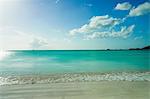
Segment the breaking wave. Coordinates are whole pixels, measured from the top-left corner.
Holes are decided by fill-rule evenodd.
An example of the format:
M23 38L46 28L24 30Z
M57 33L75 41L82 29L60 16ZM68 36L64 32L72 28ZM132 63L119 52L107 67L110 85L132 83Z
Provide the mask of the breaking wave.
M150 81L150 72L137 72L131 73L124 72L120 73L73 73L59 74L43 75L34 75L18 76L14 76L0 77L0 86L5 85L12 85L16 84L14 85L23 84L33 84L50 83L59 83L76 82L91 82L108 81Z

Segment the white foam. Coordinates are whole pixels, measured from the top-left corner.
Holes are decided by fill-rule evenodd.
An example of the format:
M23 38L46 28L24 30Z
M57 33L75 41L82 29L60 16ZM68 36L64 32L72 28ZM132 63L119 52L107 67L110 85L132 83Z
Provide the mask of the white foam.
M95 81L93 82L98 81L150 81L150 72L144 72L140 73L142 72L130 73L123 72L121 73L109 73L105 74L97 73L83 73L79 74L81 73L73 74L61 74L45 75L38 75L22 76L5 77L0 77L0 85L21 84L27 84L44 83L58 83L75 82L90 82Z

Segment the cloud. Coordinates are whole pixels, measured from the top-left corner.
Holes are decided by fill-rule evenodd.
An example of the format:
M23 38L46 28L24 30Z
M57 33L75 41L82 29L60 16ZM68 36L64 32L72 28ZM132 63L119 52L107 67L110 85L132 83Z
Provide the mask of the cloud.
M25 37L23 38L27 38L31 41L28 42L29 47L32 49L44 49L44 47L48 46L48 42L47 39L44 38L40 36L34 35L33 34L35 33L26 33L21 31L15 30L15 32L21 36Z
M114 29L110 35L112 37L120 37L127 38L133 31L135 27L135 25L132 25L128 27L124 26L120 28L122 29L119 31L114 31Z
M111 17L107 15L104 16L95 16L90 19L89 23L84 25L79 28L76 28L69 31L69 34L72 36L74 36L78 34L81 35L83 35L84 39L89 39L102 38L106 38L110 37L115 38L125 38L127 37L132 33L135 26L136 25L132 25L128 27L124 26L121 26L119 25L125 21L124 17L123 19L115 18ZM116 30L117 28L118 30L118 31Z
M60 2L60 0L56 0L55 2L56 4Z
M143 38L143 36L137 36L139 37L135 37L134 40L139 40Z
M116 7L115 6L115 10L127 10L131 9L132 5L128 2L123 2L125 3L118 3Z
M101 38L106 38L111 37L116 38L121 37L122 38L126 38L132 33L135 26L136 25L132 25L128 27L121 27L121 30L117 31L114 30L110 31L99 32L95 32L90 35L88 35L87 34L86 39L90 39Z
M29 32L21 30L20 29L19 27L5 26L0 26L0 50L22 50L27 49L31 50L35 49L33 50L37 50L54 49L52 50L57 49L69 49L70 47L72 48L76 48L74 42L72 42L72 39L66 35L64 37L54 36L44 37L42 34L42 33ZM53 29L52 31L50 28L50 32L59 33L63 31ZM63 30L64 34L66 31Z
M95 16L90 19L89 23L82 26L80 28L74 29L70 31L70 35L74 35L78 33L83 33L87 34L93 32L95 32L101 30L110 29L117 25L121 23L123 21L120 19L111 17L107 15L103 16Z
M21 31L18 29L14 27L0 27L0 49L4 50L13 49L45 49L49 48L48 42L47 39L41 36L34 33L29 32L25 32Z
M40 37L36 38L38 37L34 38L30 44L31 48L33 49L37 49L47 46L48 44L47 40L46 40L42 38L38 38Z
M129 15L130 17L144 15L150 13L150 3L148 2L144 2L146 3L141 4L135 8L131 9L129 13Z
M94 4L85 4L85 6L90 7L94 6L92 5Z

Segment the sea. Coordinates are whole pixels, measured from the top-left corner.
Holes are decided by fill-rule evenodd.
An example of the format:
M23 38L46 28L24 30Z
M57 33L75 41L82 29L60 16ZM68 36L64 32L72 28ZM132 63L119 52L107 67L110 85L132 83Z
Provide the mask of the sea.
M0 85L24 84L46 83L73 82L80 82L101 81L110 81L114 80L121 81L150 81L150 50L13 50L11 51L0 51Z

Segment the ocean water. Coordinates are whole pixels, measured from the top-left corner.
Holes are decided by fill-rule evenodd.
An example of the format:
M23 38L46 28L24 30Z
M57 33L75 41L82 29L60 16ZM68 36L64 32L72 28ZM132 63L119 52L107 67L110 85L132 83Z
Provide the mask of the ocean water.
M29 50L23 51L19 50L21 51L1 51L0 54L0 84L11 82L11 84L13 80L13 83L18 83L18 80L24 81L25 77L27 82L31 81L31 77L34 81L35 82L39 82L35 80L43 81L43 78L45 78L50 81L56 82L55 80L62 81L61 77L62 78L64 78L63 81L68 81L68 77L72 79L72 81L77 80L79 81L85 79L88 81L91 80L144 80L148 80L149 82L150 76L150 71L149 73L150 67L150 51L148 50L135 50L113 51L91 51L77 50L79 51L71 50L40 50L42 51L36 50ZM37 74L39 78L37 80ZM52 76L47 76L47 75L51 75ZM54 79L56 80L52 79L51 78L56 78ZM36 80L35 78L36 75Z

